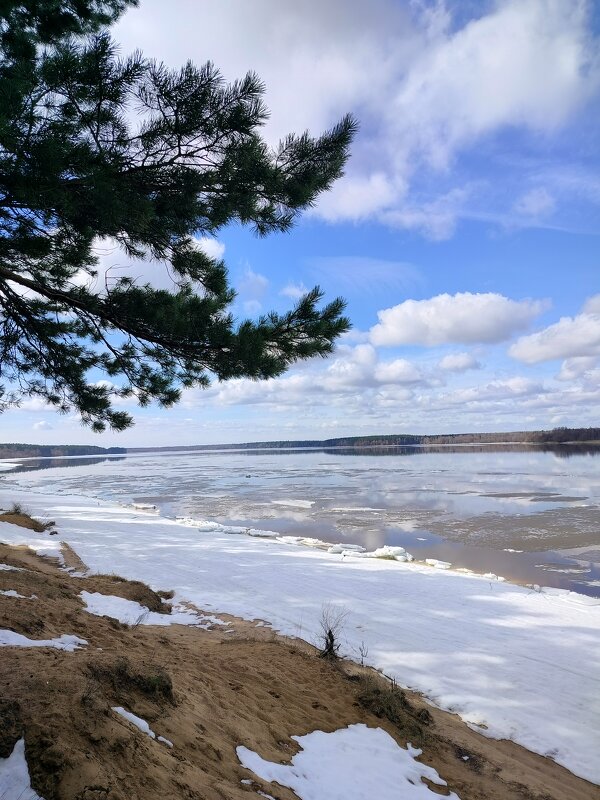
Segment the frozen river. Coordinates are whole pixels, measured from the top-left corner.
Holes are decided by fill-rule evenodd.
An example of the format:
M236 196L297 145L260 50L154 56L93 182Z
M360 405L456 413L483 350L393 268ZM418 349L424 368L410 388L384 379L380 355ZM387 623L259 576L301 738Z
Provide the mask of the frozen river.
M183 516L224 525L272 530L284 535L312 537L331 543L359 544L371 550L386 544L404 546L416 559L437 558L479 573L492 572L513 581L565 588L600 597L600 448L477 447L436 448L392 448L385 450L274 450L214 451L132 454L120 459L54 459L41 462L22 462L24 470L5 472L4 483L14 483L47 493L72 493L124 503L150 503L168 517Z

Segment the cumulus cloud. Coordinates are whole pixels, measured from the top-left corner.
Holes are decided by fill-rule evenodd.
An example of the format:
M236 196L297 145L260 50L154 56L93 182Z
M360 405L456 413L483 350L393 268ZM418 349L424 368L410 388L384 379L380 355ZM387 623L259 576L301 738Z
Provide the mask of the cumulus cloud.
M494 343L503 341L527 327L534 318L543 311L545 304L541 301L528 300L516 301L495 293L465 293L442 294L426 300L408 300L398 305L378 312L379 323L370 330L370 337L372 344L388 346L408 344L431 346L455 343Z
M45 420L37 422L33 424L33 430L38 431L42 431L53 430L53 426Z
M394 392L405 389L410 393L411 387L428 385L434 379L416 363L401 358L390 361L381 361L376 350L371 344L362 343L355 346L341 346L336 356L325 367L320 360L314 360L306 368L281 377L262 382L258 382L247 379L238 379L212 386L203 396L211 399L219 406L262 404L272 406L302 406L319 398L326 398L326 403L347 402L352 398L359 403L358 397L369 398L369 403L385 387L399 387ZM200 396L197 390L188 390L184 395L184 404L193 407Z
M592 356L583 356L565 359L562 364L560 371L557 376L558 380L571 382L586 375L598 366L600 359Z
M438 368L448 372L456 372L458 373L481 368L481 364L472 354L464 352L459 353L452 353L445 356L438 362Z
M587 314L600 314L600 294L596 294L596 295L589 297L584 304L582 309L582 313Z
M215 238L206 236L196 237L195 241L198 247L210 258L217 260L222 259L225 251L225 245Z
M415 364L405 359L400 358L390 362L379 364L375 370L375 378L383 384L404 384L423 382L423 373Z
M583 313L573 317L563 317L557 322L538 332L522 337L510 347L509 353L513 358L529 364L533 364L551 360L600 355L600 313Z

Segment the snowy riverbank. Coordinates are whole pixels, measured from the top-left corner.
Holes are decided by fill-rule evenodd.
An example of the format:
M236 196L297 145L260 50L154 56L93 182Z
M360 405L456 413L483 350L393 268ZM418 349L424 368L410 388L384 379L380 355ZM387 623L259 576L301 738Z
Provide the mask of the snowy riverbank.
M177 600L188 600L204 608L268 621L280 632L314 641L324 605L330 605L346 611L343 652L357 658L360 647L368 649L367 661L397 678L400 683L425 693L433 702L456 713L491 737L510 738L538 753L549 755L579 776L600 783L600 768L596 757L600 747L600 602L559 590L536 591L480 577L413 564L351 557L264 539L203 531L149 513L72 496L32 494L6 487L0 496L0 506L21 501L34 516L54 519L60 535L38 534L0 522L0 540L13 544L26 543L46 553L57 552L60 540L67 541L93 572L117 572L125 577L145 581L156 589L175 589Z

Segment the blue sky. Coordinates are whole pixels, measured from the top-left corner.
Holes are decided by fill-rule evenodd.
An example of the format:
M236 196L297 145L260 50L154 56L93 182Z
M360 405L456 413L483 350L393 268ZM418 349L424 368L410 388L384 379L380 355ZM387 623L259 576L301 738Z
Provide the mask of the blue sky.
M223 255L239 293L234 310L240 318L287 307L302 290L319 283L329 297L344 295L354 328L330 359L307 362L279 379L262 384L241 380L184 393L182 404L170 410L132 408L137 426L124 434L94 436L80 426L77 417L58 417L36 400L0 417L0 434L4 440L135 445L188 444L377 433L528 429L599 424L600 400L600 90L599 5L584 0L408 1L305 0L292 4L265 0L143 1L118 24L114 34L125 52L137 47L175 67L185 59L214 61L229 80L255 69L267 85L266 100L272 113L264 134L273 144L288 131L320 132L351 110L362 124L345 176L290 233L259 239L239 227L225 229L203 247ZM100 243L101 265L129 263L110 243ZM165 286L161 265L135 265L136 273Z

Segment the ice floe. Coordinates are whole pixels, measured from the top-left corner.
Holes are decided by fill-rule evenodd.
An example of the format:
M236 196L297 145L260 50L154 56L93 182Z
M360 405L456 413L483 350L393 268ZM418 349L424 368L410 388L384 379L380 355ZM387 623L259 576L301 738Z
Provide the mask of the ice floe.
M406 749L399 746L393 738L381 728L370 728L363 724L355 724L331 733L316 731L306 735L292 737L302 749L292 757L291 764L281 764L268 761L246 747L238 746L236 751L241 764L265 782L274 782L290 788L302 800L371 800L375 798L379 800L433 800L440 797L423 782L423 777L439 787L447 785L434 769L415 760L423 752L408 744ZM460 800L455 793L451 792L446 797Z
M351 553L362 553L366 552L366 548L359 545L338 543L332 545L328 548L327 552L332 554Z
M426 558L425 563L429 566L433 567L437 569L450 569L452 565L451 563L433 558Z

